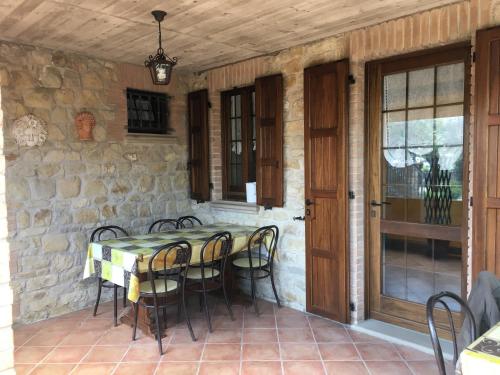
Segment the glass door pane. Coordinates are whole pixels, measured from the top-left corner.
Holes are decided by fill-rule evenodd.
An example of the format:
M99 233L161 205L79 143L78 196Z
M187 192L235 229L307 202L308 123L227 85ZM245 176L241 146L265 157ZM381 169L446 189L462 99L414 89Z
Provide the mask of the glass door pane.
M444 240L435 229L443 226L460 228L462 221L464 99L464 63L431 66L430 67L387 75L383 79L382 144L382 172L381 187L383 204L381 215L382 223L401 223L401 233L393 229L389 234L381 230L382 270L382 294L389 297L424 304L431 295L444 290L452 291L460 295L461 288L462 244L456 238ZM413 235L417 227L422 233L421 237ZM406 231L413 228L411 237Z

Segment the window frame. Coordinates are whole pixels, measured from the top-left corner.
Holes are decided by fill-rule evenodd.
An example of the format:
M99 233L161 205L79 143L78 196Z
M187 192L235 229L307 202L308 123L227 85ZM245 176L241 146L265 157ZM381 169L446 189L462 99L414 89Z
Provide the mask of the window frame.
M143 90L131 88L127 88L125 93L127 108L127 134L139 135L143 134L166 135L170 134L172 130L169 125L170 123L170 117L169 104L170 96L165 93ZM147 128L142 128L142 120L138 119L141 124L137 127L131 126L131 122L135 120L130 118L130 108L129 101L131 95L139 96L143 99L149 102L155 115L155 121L148 121L154 126ZM156 101L156 111L154 111L154 107L151 101Z
M252 118L253 116L253 126L255 126L255 85L236 88L221 92L221 124L222 146L222 155L223 199L239 201L246 201L246 193L245 182L255 182L256 172L256 160L254 160L254 166L253 181L249 180L251 176L250 172L251 166L249 155L253 140L251 132ZM235 95L241 95L241 125L242 159L242 185L233 187L230 183L231 179L231 172L230 155L231 149L230 145L231 133L231 97ZM252 97L254 102L252 107Z

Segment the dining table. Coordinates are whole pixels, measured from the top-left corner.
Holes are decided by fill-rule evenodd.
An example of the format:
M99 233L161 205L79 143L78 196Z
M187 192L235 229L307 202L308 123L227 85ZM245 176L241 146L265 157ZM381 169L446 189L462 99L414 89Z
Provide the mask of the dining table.
M195 265L200 262L200 255L203 244L215 233L226 231L231 233L233 241L231 254L235 254L247 248L248 239L259 227L227 223L215 223L189 228L183 228L162 232L126 236L89 243L83 277L86 278L96 276L122 287L127 288L127 298L132 302L137 302L140 294L140 283L147 279L148 262L155 250L167 244L179 241L186 241L190 243L192 250L192 254L190 264ZM139 321L138 326L145 334L154 335L155 330L153 319L150 313L141 307L139 311ZM120 321L132 326L133 318L133 310L129 307L120 315Z
M460 355L457 365L457 374L468 375L474 375L478 374L483 375L496 375L500 374L500 321L498 323L472 343L465 348Z

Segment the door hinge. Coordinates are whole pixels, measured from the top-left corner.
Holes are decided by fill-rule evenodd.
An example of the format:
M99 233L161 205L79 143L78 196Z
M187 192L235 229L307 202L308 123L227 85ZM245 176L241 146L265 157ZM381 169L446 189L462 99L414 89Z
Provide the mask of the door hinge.
M476 62L476 52L474 52L476 51L472 52L472 62Z
M211 181L209 184L209 189L214 189L214 185Z
M350 311L352 311L352 312L356 311L355 304L352 302L350 302L349 305Z
M209 109L213 108L212 107L212 104L209 100L207 103Z
M469 200L469 204L472 208L473 204L473 197L470 197Z
M355 80L354 76L351 74L349 74L348 79L349 84L355 84L356 81Z
M349 191L348 193L348 197L350 200L354 200L355 199L355 195L354 191Z

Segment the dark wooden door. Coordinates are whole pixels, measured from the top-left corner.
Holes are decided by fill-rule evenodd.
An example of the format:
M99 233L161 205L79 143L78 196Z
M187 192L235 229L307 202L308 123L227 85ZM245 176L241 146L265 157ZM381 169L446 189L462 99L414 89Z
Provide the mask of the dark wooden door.
M485 270L492 272L500 277L500 126L500 27L477 31L476 56L476 113L474 173L473 205L474 219L473 223L474 227L473 260L473 275L477 276L480 271Z
M304 71L305 149L306 261L307 311L346 323L349 319L348 308L349 287L348 276L347 230L348 226L347 187L348 182L347 173L348 150L347 146L348 126L348 59L308 68Z

